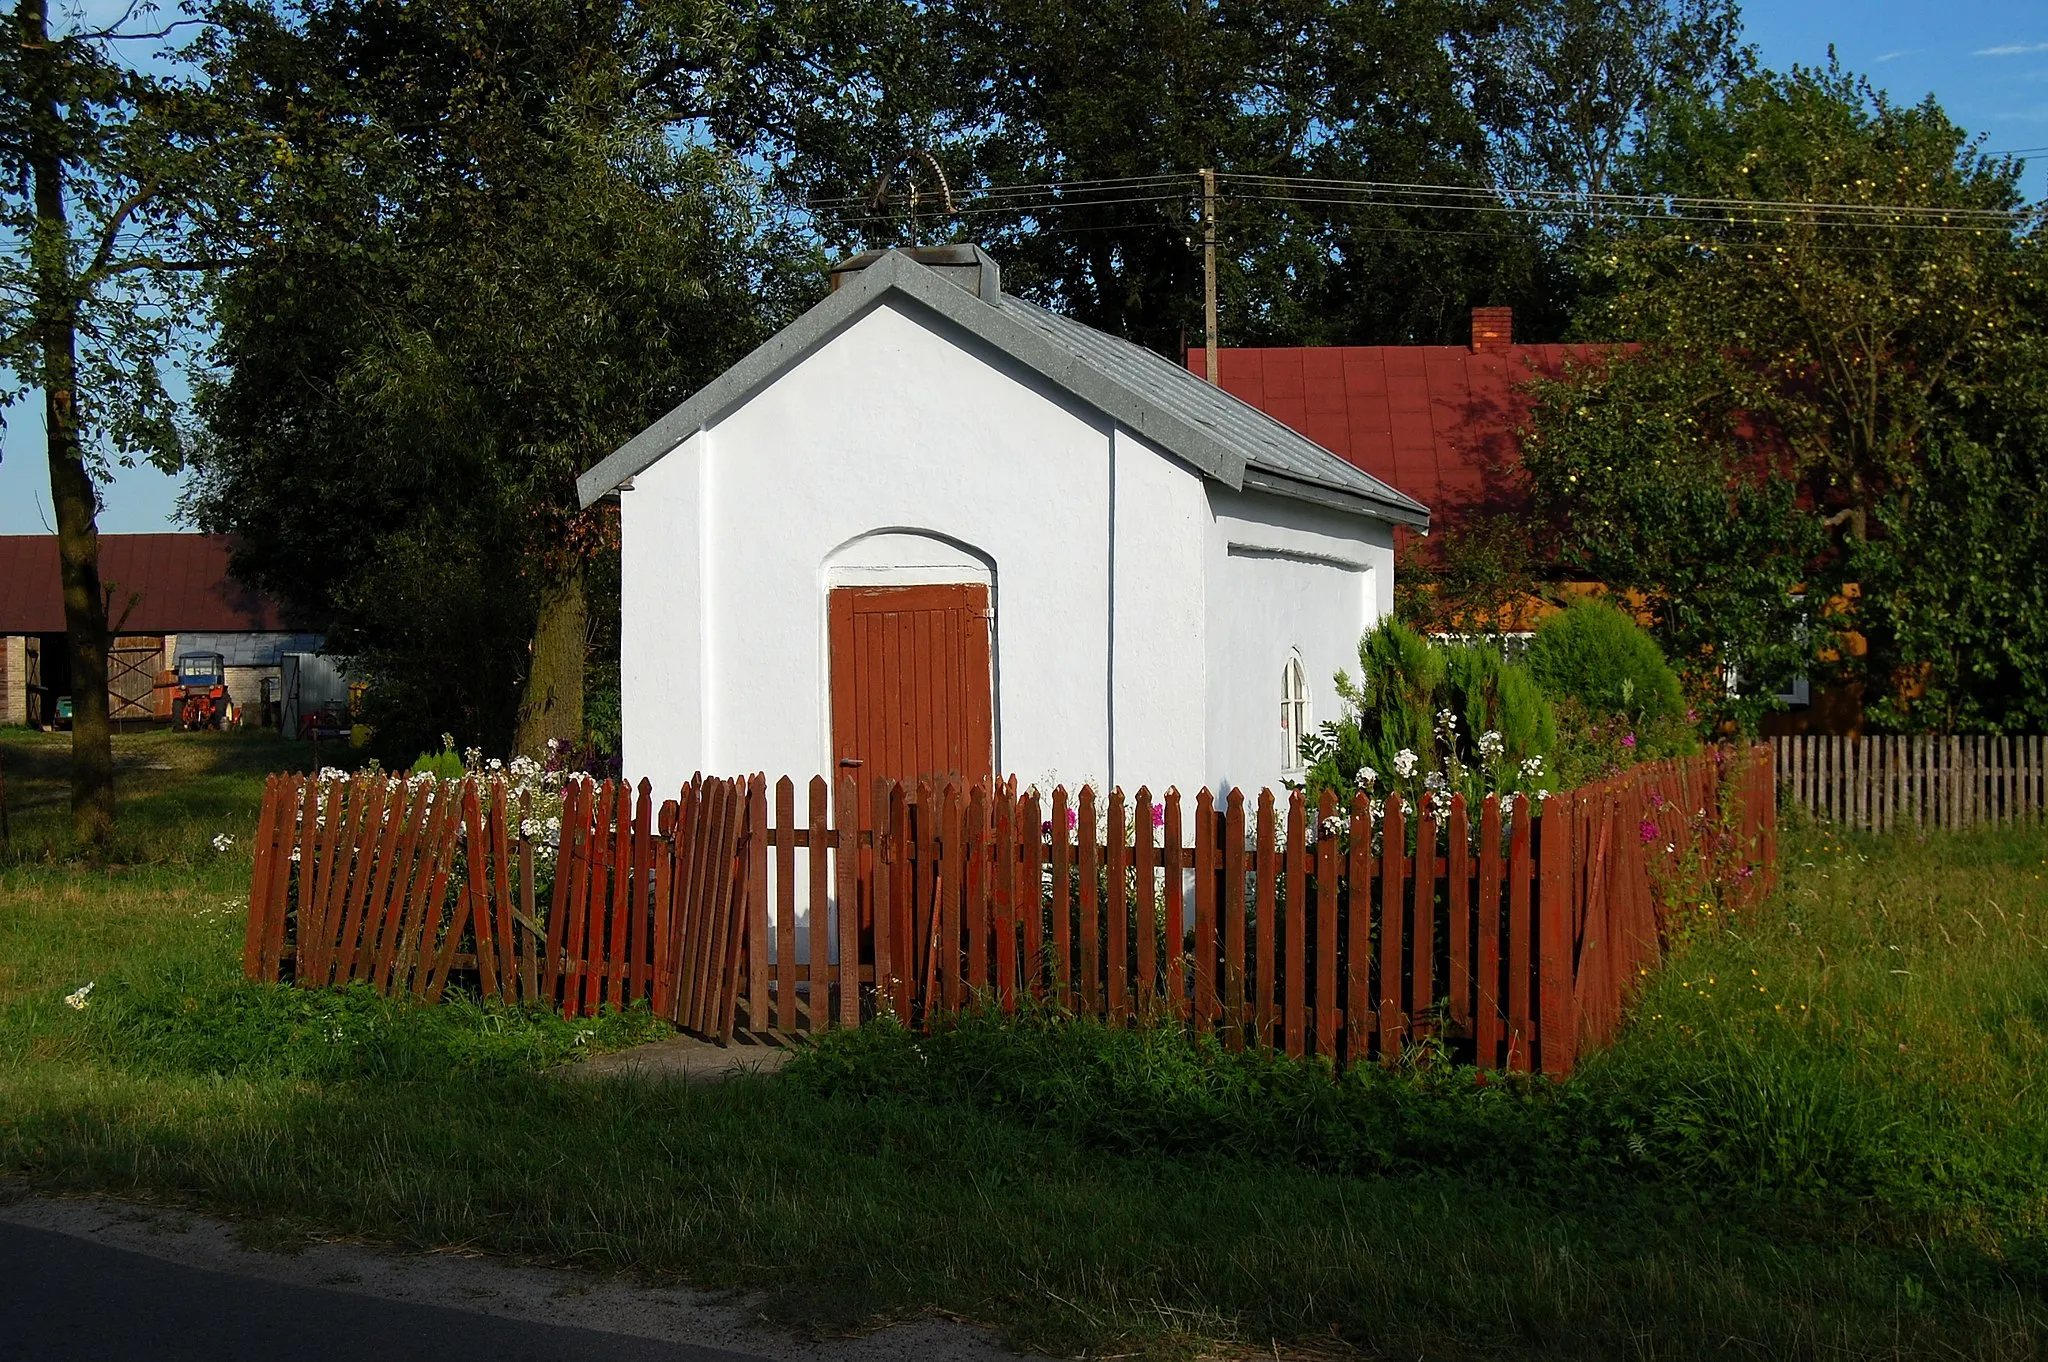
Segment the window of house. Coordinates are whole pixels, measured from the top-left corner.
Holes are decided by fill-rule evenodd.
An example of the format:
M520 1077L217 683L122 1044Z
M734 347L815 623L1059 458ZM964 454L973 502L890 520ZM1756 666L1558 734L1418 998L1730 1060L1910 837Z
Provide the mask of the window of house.
M1283 747L1283 769L1290 772L1302 770L1306 764L1303 747L1311 721L1309 692L1301 660L1298 654L1289 656L1283 668L1281 716Z

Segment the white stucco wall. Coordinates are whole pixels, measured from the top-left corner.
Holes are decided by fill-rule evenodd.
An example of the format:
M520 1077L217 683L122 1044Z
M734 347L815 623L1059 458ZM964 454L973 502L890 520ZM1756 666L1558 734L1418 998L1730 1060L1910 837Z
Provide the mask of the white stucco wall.
M1170 785L1192 795L1205 778L1206 709L1209 701L1204 643L1209 581L1205 554L1211 511L1201 474L1119 429L1114 442L1113 654L1111 683L1114 696L1113 760L1105 778L1133 795L1145 785L1157 799Z
M1212 789L1278 787L1284 775L1281 718L1282 673L1290 654L1298 651L1312 691L1311 729L1341 712L1333 677L1340 666L1356 674L1358 637L1392 608L1393 552L1391 527L1381 522L1255 492L1236 492L1212 483L1207 489L1213 517L1206 547L1210 583L1206 647L1209 700L1207 720L1207 776Z
M993 587L997 765L1024 778L1105 779L1109 768L1111 424L907 300L878 304L722 421L639 475L624 499L622 695L628 771L670 789L695 770L787 772L800 780L831 768L826 588L835 581L988 580Z
M634 779L649 775L664 792L678 787L695 771L709 769L703 745L708 708L701 617L704 612L701 521L702 489L709 476L706 434L701 432L636 476L621 502L621 718L627 769Z
M639 474L623 497L622 695L627 774L672 791L694 771L809 776L832 771L827 593L835 585L984 581L992 590L997 768L1028 783L1175 786L1278 784L1280 669L1290 648L1300 648L1320 719L1336 714L1335 668L1354 664L1358 634L1392 605L1392 537L1387 525L1281 498L1224 490L911 301L893 296L850 323L733 412Z

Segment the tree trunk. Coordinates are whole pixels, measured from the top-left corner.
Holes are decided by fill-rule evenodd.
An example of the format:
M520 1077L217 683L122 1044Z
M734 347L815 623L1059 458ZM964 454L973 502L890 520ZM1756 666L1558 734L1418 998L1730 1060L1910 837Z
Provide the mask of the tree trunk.
M587 606L584 569L581 563L549 583L542 596L531 649L531 657L515 735L516 752L537 758L544 757L550 738L578 744L583 734L584 677L587 651Z
M69 239L55 52L48 39L45 0L21 0L16 13L29 87L28 163L33 182L38 239L32 247L36 277L35 313L45 405L48 462L57 524L61 582L72 680L72 807L75 841L82 846L99 846L109 837L115 815L107 682L109 644L105 601L99 577L95 489L84 462L76 415L76 321L78 301L68 253Z

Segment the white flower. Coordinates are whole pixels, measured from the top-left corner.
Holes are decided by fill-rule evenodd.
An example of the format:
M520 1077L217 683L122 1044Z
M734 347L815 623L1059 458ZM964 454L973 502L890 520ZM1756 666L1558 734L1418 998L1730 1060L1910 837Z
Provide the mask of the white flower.
M1534 781L1541 779L1544 773L1543 767L1544 763L1543 757L1539 754L1524 760L1521 764L1521 775L1525 780Z
M1511 793L1501 794L1499 801L1500 810L1503 817L1511 815L1515 802L1516 796Z
M441 736L443 750L453 750L454 746L454 739L452 733L444 732Z
M1356 783L1359 789L1367 789L1374 785L1378 778L1377 770L1368 766L1360 768L1356 778Z
M63 1002L72 1009L82 1011L88 1006L90 996L95 987L95 982L88 982L72 993L65 995Z
M1418 757L1413 751L1403 748L1395 755L1393 764L1397 775L1403 779L1407 779L1413 776L1418 764Z
M1534 797L1539 800L1547 799L1550 795L1550 791L1546 788L1539 788Z
M216 834L212 839L212 845L217 852L225 853L233 849L234 840L228 833L222 832Z
M1499 758L1503 754L1505 745L1503 736L1497 730L1490 730L1480 736L1477 742L1477 749L1482 758L1490 760Z
M1441 792L1445 787L1445 777L1441 772L1431 771L1425 775L1424 781L1425 789L1434 792Z
M1447 707L1438 712L1436 726L1439 733L1447 737L1454 736L1457 728L1457 718L1454 712Z
M1320 822L1318 829L1321 837L1328 838L1335 838L1341 835L1344 824L1341 818L1333 816Z

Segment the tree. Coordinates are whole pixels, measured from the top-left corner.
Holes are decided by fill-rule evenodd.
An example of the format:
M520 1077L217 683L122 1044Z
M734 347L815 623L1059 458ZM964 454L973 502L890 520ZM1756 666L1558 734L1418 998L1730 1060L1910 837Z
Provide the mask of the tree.
M210 165L206 139L196 136L189 90L131 69L115 52L118 44L163 37L136 28L53 31L46 0L17 0L0 54L0 225L14 247L0 262L0 370L13 379L0 389L0 411L33 391L41 392L73 694L72 807L75 840L88 847L106 841L115 813L107 685L110 604L98 569L98 490L112 463L145 459L171 471L181 462L181 441L159 365L174 349L176 320L186 314L194 274L209 263L177 253L201 208Z
M1866 83L1833 69L1749 76L1721 100L1672 109L1630 171L1652 192L1706 199L1636 222L1589 262L1602 284L1578 324L1591 335L1640 341L1643 348L1541 388L1527 466L1572 559L1614 586L1644 594L1670 652L1708 693L1733 674L1741 686L1715 702L1736 718L1754 719L1777 682L1828 653L1839 676L1870 684L1874 712L1890 722L1944 722L1915 704L1914 692L1967 686L1964 650L1939 643L1937 618L1959 622L1970 614L1926 613L1984 565L1975 550L1958 552L1958 535L1994 533L1979 510L1986 496L2039 482L2021 468L2029 386L2040 387L2040 242L2026 238L2014 165L1979 157L1934 102L1898 107ZM2004 559L2008 587L2032 566ZM1956 513L1937 530L1928 518L1933 505Z
M1481 0L1432 0L1393 6L1290 0L1129 0L1085 7L1002 0L869 0L814 9L759 49L758 75L716 121L722 136L766 160L779 193L812 206L820 237L839 250L928 238L968 237L990 246L1004 264L1006 288L1174 357L1203 333L1198 170L1222 171L1220 289L1229 344L1462 340L1473 301L1514 302L1534 329L1561 323L1551 245L1536 227L1511 216L1389 204L1257 177L1375 178L1489 192L1489 139L1470 105L1452 41L1473 27L1497 22Z
M533 753L549 739L582 740L590 565L616 549L609 508L578 508L574 477L736 358L779 309L778 242L761 236L727 158L666 137L667 100L682 73L637 12L621 4L571 9L538 0L481 1L426 9L350 3L220 10L221 39L202 54L218 83L241 92L246 119L277 137L281 153L248 169L248 257L225 275L216 298L218 375L201 393L207 430L194 509L204 524L242 537L241 568L332 622L331 645L352 654L369 678L373 725L396 756L437 745L439 734Z
M1711 102L1750 67L1751 56L1739 43L1740 19L1735 0L1516 0L1509 20L1462 34L1458 44L1472 84L1474 106L1491 133L1498 178L1503 185L1583 199L1626 187L1631 161L1665 110Z

